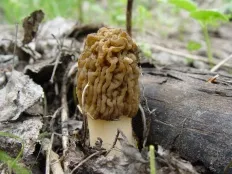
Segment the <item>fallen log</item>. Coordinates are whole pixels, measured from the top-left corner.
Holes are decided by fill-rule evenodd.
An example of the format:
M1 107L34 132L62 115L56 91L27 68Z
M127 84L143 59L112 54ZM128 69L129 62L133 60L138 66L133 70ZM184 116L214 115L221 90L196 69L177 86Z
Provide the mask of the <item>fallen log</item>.
M148 139L148 144L161 144L164 148L174 150L180 154L180 156L195 164L202 164L214 173L223 173L224 169L232 160L232 76L220 74L214 83L207 82L208 79L216 75L216 73L212 73L205 71L201 71L188 68L184 69L180 68L167 68L159 70L154 68L147 69L143 69L144 73L141 79L142 89L143 93L141 97L143 105L147 116L151 117L151 124ZM148 111L154 109L156 111L152 113Z

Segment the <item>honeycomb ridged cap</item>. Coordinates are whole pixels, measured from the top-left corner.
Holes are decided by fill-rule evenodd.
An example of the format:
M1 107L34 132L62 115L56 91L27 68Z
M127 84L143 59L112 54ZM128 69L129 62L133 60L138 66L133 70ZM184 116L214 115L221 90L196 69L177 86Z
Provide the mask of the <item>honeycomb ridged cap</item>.
M121 29L105 28L106 27L100 29L97 33L88 35L86 40L84 49L78 60L77 89L77 95L80 106L85 113L93 119L112 120L116 120L123 116L131 117L135 116L138 110L139 102L139 82L138 82L140 71L138 64L137 46L126 32ZM83 93L84 88L87 90ZM88 84L87 88L84 87Z

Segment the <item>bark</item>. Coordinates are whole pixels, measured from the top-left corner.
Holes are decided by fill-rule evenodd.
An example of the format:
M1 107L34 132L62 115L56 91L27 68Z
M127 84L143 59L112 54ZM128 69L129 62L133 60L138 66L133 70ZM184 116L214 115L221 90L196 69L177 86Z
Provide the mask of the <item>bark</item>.
M151 121L151 125L148 139L148 143L161 145L165 148L175 150L184 158L196 164L202 164L213 172L218 173L223 173L224 168L232 161L232 82L232 76L228 75L221 75L217 78L216 83L208 83L207 80L217 74L190 69L173 69L167 68L162 70L152 69L144 69L144 74L141 78L141 84L145 87L141 90L145 93L141 97L143 105L146 111L146 115L150 117ZM154 113L149 113L148 108L151 110L156 109Z

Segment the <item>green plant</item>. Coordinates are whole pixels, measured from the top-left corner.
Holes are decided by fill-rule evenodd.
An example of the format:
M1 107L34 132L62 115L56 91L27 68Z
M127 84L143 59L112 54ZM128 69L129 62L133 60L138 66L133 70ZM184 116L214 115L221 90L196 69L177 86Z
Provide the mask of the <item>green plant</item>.
M150 164L150 174L156 174L155 160L155 156L154 152L155 154L154 146L152 145L150 145L149 148Z
M135 11L137 11L134 14L133 24L135 24L135 26L139 28L140 31L142 31L147 27L144 27L146 23L147 22L152 20L152 14L146 7L142 5L138 5Z
M152 53L151 46L148 44L144 42L138 42L138 45L141 50L143 53L147 58L151 58L152 57Z
M22 146L20 151L16 158L13 158L8 155L5 151L0 150L0 161L1 161L6 164L9 168L9 169L13 170L16 174L30 174L31 172L25 167L20 163L22 152L23 154L24 144L23 140L19 137L9 133L4 132L0 132L0 136L9 137L9 138L13 138L21 142Z
M187 47L188 51L190 52L198 50L201 48L201 44L195 41L189 41Z
M227 16L217 11L209 10L198 10L191 12L190 16L195 19L199 22L201 26L203 31L204 37L206 43L208 59L209 59L209 63L212 64L213 58L211 47L211 44L208 31L208 26L211 25L218 25L218 21L228 21L228 20Z
M78 9L78 18L81 23L83 23L84 22L83 17L83 0L77 0L77 4L78 8L77 11Z
M202 46L201 44L195 41L190 40L187 45L187 50L190 52L196 51L200 49ZM192 58L186 57L185 61L186 61L188 65L191 65L194 61Z
M110 17L110 22L113 24L125 26L126 22L126 14L125 16L126 8L127 0L119 0L117 1L109 1L108 8L108 13Z
M212 64L213 58L211 47L211 44L208 31L208 27L211 25L215 25L214 26L219 24L219 22L224 22L228 21L228 17L222 13L218 11L212 10L201 9L197 7L197 5L190 0L169 0L168 2L171 4L175 5L177 7L185 10L189 12L191 17L197 21L198 21L202 28L203 33L206 45L207 51L208 60L210 64Z
M33 11L35 10L42 9L46 15L45 14L46 19L52 19L56 17L56 16L60 16L68 18L74 18L76 19L78 15L78 11L77 11L80 0L61 1L51 0L45 0L47 1L41 0L1 0L0 3L0 7L2 11L2 14L4 18L5 22L12 23L21 22L23 18L24 18L28 15Z
M190 12L193 11L195 11L197 9L197 5L193 2L188 0L169 0L169 4L170 3L178 7L179 8L183 9Z

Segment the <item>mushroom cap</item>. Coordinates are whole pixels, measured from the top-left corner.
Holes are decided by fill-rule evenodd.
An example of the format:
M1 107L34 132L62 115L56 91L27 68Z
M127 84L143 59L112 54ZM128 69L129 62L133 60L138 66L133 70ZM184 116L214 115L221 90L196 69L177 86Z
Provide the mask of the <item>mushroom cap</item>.
M138 55L137 54L138 50L136 45L128 34L121 29L107 28L103 27L96 33L88 35L85 44L84 49L78 60L77 89L77 95L80 106L88 116L94 119L111 120L116 120L123 116L131 117L135 116L138 110L139 102L139 84L138 80L140 73L137 60Z

